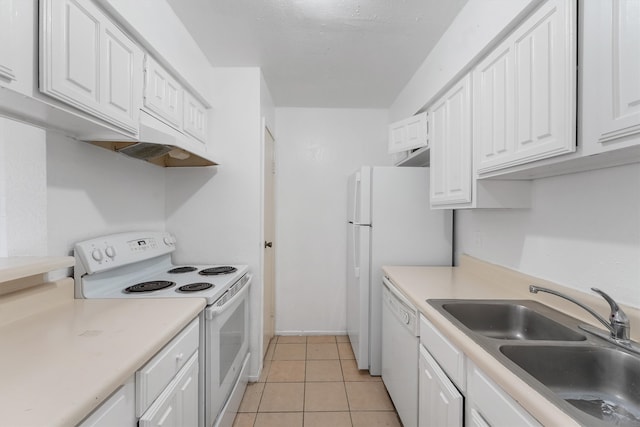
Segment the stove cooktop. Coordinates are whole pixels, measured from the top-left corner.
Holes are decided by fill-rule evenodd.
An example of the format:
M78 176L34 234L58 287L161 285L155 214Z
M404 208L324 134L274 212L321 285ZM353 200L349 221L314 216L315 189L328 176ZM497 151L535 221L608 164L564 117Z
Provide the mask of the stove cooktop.
M207 304L211 305L232 285L248 272L248 265L200 265L178 266L166 265L155 268L153 272L148 271L138 274L134 272L115 277L113 273L104 278L99 275L87 276L83 278L83 290L85 298L173 298L198 297L207 299ZM215 274L210 273L215 270Z

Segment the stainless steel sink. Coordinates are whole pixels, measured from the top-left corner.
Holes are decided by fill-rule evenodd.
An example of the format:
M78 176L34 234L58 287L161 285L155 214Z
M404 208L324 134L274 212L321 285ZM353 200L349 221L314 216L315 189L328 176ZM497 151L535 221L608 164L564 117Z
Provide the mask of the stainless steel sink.
M539 312L550 309L532 301L521 302L514 302L454 301L440 305L443 309L466 327L475 332L490 338L513 340L547 340L582 341L586 339L584 335L560 324Z
M584 413L617 426L640 426L640 358L612 348L588 346L524 346L502 345L500 352L549 389L556 395Z
M585 334L580 328L584 323L538 302L529 300L478 300L440 299L426 301L506 367L565 412L584 425L595 426L607 426L640 427L640 357L592 334Z

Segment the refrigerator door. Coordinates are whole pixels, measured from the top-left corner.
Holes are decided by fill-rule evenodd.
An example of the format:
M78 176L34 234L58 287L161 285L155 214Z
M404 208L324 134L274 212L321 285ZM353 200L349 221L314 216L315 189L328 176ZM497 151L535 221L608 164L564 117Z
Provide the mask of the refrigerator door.
M348 205L347 218L349 222L361 225L369 225L371 222L371 167L365 166L350 176L348 180Z
M431 210L429 203L429 168L393 167L375 167L372 172L371 201L372 222L370 266L370 317L369 322L370 332L369 343L370 349L369 370L372 375L380 375L382 371L382 345L381 340L382 318L382 266L387 265L417 265L450 266L452 261L452 216L450 210Z
M370 249L371 227L355 225L350 223L347 226L348 239L347 250L347 330L351 344L359 369L369 369L369 309L370 287Z

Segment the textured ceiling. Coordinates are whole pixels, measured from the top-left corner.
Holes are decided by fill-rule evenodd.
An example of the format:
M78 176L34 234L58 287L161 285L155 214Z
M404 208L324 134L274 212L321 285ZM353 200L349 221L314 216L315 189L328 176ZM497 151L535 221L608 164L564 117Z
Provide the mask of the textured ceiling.
M280 107L335 107L388 108L467 0L167 0L214 66L260 66L276 104Z

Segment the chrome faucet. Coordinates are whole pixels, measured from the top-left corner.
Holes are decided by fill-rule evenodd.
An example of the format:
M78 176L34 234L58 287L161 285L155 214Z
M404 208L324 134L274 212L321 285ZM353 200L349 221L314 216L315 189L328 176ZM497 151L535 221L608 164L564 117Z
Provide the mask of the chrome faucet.
M584 309L592 315L610 331L610 338L623 344L630 344L630 323L626 314L612 298L604 292L596 288L590 289L602 296L610 306L609 322L589 307L571 297L551 289L546 288L533 285L530 285L529 290L532 293L545 292L565 299L579 306ZM582 329L599 335L594 331L588 329L582 326Z

